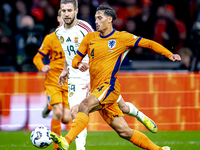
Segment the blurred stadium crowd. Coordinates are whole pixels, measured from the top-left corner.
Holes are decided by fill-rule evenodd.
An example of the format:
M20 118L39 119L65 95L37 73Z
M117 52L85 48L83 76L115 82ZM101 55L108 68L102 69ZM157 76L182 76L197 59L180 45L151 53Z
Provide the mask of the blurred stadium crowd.
M79 9L78 18L86 21L91 24L95 30L95 21L94 17L96 9L100 4L108 4L117 12L117 20L114 21L114 27L118 30L125 30L136 35L156 41L164 46L174 53L179 53L183 60L174 66L167 65L174 70L179 70L198 71L200 68L198 64L200 57L200 0L79 0ZM1 0L0 3L0 72L9 71L23 72L38 71L32 62L33 57L37 52L38 48L40 47L44 37L55 30L58 25L56 18L60 6L59 4L60 0ZM131 49L123 63L122 68L124 65L126 69L138 69L135 66L141 67L142 61L144 66L148 66L150 62L156 62L156 64L169 61L163 56L159 55L148 49L145 49L138 47ZM48 57L46 57L44 61L48 64ZM133 65L139 61L139 65Z

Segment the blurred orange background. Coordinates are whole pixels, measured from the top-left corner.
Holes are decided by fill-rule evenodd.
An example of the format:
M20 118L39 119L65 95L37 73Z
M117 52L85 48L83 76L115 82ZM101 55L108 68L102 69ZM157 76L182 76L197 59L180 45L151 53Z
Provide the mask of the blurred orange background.
M200 84L200 73L172 73L166 72L149 73L142 72L138 73L134 72L120 72L118 76L121 86L121 93L124 100L133 103L137 108L155 121L159 131L174 130L184 131L187 130L200 130L200 102L199 98ZM45 75L42 73L0 73L0 124L1 130L17 130L21 129L30 130L36 126L43 124L51 124L41 117L41 113L46 103L44 84ZM98 113L98 112L90 113L90 120L88 126L88 131L103 131L112 130L104 121ZM146 128L138 121L134 118L126 115L124 116L130 127L142 131L146 131ZM15 124L15 116L22 116L22 123ZM35 117L42 121L31 119L35 115ZM67 127L63 127L68 130L70 127L71 122ZM33 109L32 105L36 105Z

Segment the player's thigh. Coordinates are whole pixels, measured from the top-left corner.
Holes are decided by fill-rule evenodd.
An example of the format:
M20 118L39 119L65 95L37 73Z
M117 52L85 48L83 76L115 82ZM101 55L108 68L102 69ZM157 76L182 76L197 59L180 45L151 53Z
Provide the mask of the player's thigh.
M63 118L62 116L63 123L67 124L67 122L68 124L71 119L71 113L69 104L68 99L68 90L64 89L62 89L62 99L63 113Z
M106 83L100 85L89 95L92 95L96 97L99 101L101 105L101 109L113 104L114 103L116 102L120 95L121 94L117 91L112 89L111 85Z
M127 113L131 110L130 109L126 104L124 100L121 95L120 95L117 101L118 105L120 109L123 113Z
M63 107L67 109L70 109L69 103L68 92L67 90L62 90L62 96L61 100L62 98Z
M115 116L119 116L117 117L123 116L123 115L122 111L119 108L117 102L118 97L119 99L120 94L119 92L115 90L111 90L111 86L109 84L105 83L95 89L90 95L91 95L95 96L98 100L100 104L100 110L99 112L105 121L109 124L112 122Z
M100 109L100 103L98 99L94 96L93 95L89 95L88 97L83 100L79 106L79 111L81 112L85 112L83 113L88 114L95 111Z
M58 111L59 109L62 113L63 110L63 106L62 103L57 103L52 105L52 110L54 111Z
M71 112L69 108L63 108L63 117L62 121L64 124L68 124L70 122L71 118Z
M108 124L110 125L113 121L115 117L121 117L125 115L123 113L118 106L117 102L112 103L114 104L108 105L106 106L108 107L104 107L99 110L99 112L102 117L107 123Z

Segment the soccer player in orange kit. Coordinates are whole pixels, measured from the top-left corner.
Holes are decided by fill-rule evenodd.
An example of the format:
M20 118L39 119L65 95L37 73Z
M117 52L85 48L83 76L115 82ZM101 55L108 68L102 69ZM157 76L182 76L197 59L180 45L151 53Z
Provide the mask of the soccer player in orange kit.
M106 122L117 132L119 136L131 142L135 145L141 148L151 150L170 150L171 148L167 146L162 147L162 148L153 143L147 136L140 132L130 128L124 119L122 111L118 107L117 101L120 96L120 85L118 80L117 75L119 71L121 63L123 60L130 47L138 46L152 49L156 52L166 56L168 58L173 61L181 61L180 55L172 53L161 45L151 40L146 39L123 31L122 32L114 30L112 23L116 18L115 11L111 7L104 5L100 5L97 9L95 17L96 21L96 25L97 31L92 33L88 33L84 38L81 43L79 47L76 55L72 63L73 67L82 71L86 71L89 67L91 82L91 91L90 95L81 102L79 106L79 111L74 121L68 134L64 137L58 135L53 132L52 131L50 135L53 141L58 144L61 149L68 150L70 144L75 138L87 125L89 121L89 113L94 111L98 111ZM89 57L89 64L81 62L87 53Z
M124 57L128 51L129 47L139 46L142 47L149 48L160 54L164 55L172 61L181 61L180 55L172 53L161 45L151 40L146 39L123 31L122 32L114 30L112 23L116 18L115 11L110 7L106 5L102 5L97 8L95 17L96 21L95 20L97 31L92 33L88 33L84 38L81 43L79 47L76 55L72 63L73 67L80 70L84 72L89 68L91 81L91 91L90 95L81 102L79 106L79 111L75 119L69 132L65 137L59 136L53 132L50 133L52 140L59 145L59 147L65 150L68 150L69 146L74 139L87 125L89 121L89 113L94 111L98 111L106 122L117 132L119 136L131 142L135 145L141 148L151 150L170 150L171 148L167 146L162 147L162 148L153 143L147 136L140 132L130 128L124 119L122 111L119 108L117 102L116 102L120 95L120 85L118 80L117 75L119 71L122 60L123 62ZM87 53L89 57L89 64L81 62Z
M59 135L61 134L61 122L65 124L69 123L71 119L71 115L70 108L68 104L68 86L66 83L64 86L60 87L58 84L58 80L61 73L63 69L65 59L65 55L62 49L62 48L61 44L56 35L54 31L53 33L48 34L44 39L42 44L38 51L33 60L34 63L38 69L39 70L46 73L45 86L48 102L48 109L46 106L44 112L43 110L43 115L44 119L48 114L47 112L50 112L52 106L53 113L53 117L51 123L51 130ZM45 66L42 60L46 54L50 54L50 64ZM59 10L58 12L57 21L59 22L59 26L63 24L63 21L61 17L61 10ZM54 143L54 150L59 149L58 145Z
M167 146L161 148L148 139L148 137L139 131L133 130L129 127L125 120L124 120L122 111L119 108L117 102L116 102L120 95L120 85L117 76L122 60L123 62L124 57L128 51L129 47L139 46L149 48L165 56L173 61L180 61L181 59L178 54L173 54L168 50L161 45L151 40L146 39L123 31L122 32L116 31L113 27L112 22L116 19L116 15L114 10L110 7L105 5L100 5L97 9L95 17L96 21L96 25L97 31L92 33L88 33L84 38L81 43L79 47L76 55L72 62L72 66L82 71L86 71L89 67L91 82L91 92L89 96L83 100L79 106L79 111L75 119L69 132L65 137L59 136L52 131L50 135L53 141L59 145L61 149L67 150L70 144L74 139L87 125L89 121L89 113L94 111L98 111L106 122L119 134L119 136L131 142L135 145L144 149L153 150L170 150L171 148ZM87 53L89 57L89 64L81 62Z

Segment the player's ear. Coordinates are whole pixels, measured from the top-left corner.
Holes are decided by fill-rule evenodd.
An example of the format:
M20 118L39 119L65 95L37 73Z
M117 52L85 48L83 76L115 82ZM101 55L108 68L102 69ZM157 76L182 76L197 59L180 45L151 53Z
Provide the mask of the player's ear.
M78 13L78 8L75 10L77 16Z
M111 23L112 23L112 17L110 16L108 16L108 22Z

